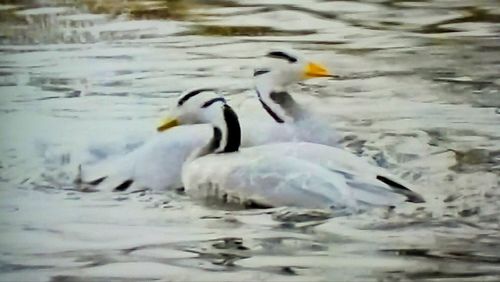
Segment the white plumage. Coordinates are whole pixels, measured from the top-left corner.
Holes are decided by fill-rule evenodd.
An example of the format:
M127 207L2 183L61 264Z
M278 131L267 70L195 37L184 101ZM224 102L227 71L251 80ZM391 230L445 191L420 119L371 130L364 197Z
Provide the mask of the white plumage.
M148 188L155 190L172 189L182 188L181 173L183 163L192 152L206 143L212 136L211 126L207 124L196 124L175 127L165 132L158 133L142 145L127 154L115 156L95 164L81 167L79 174L79 181L87 184L94 182L94 189L112 191L127 181L132 181L131 186L123 187L117 190L128 190ZM293 140L295 137L293 129L289 126L269 122L262 128L252 121L250 121L242 126L246 132L255 132L244 136L242 146L245 147L264 144L268 143Z
M380 168L372 166L353 154L334 147L304 142L292 143L280 143L244 148L236 152L240 134L236 115L229 107L221 102L213 105L208 109L203 109L211 114L204 115L205 122L210 122L214 127L214 135L208 144L192 155L183 167L182 180L187 193L194 198L210 199L214 198L224 202L262 206L294 206L310 208L335 209L343 209L353 212L370 205L395 205L405 201L421 202L422 198L401 184L392 176Z
M175 114L183 126L177 126L167 131L158 133L142 145L130 152L110 158L95 164L81 166L76 180L85 187L93 186L93 189L106 191L150 188L156 190L182 188L181 173L182 165L193 150L201 146L212 137L212 130L209 124L199 124L199 107L207 101L220 95L210 90L201 92L194 96L182 107L177 108ZM294 129L293 125L276 123L271 120L267 122L257 121L251 118L242 120L242 125L245 133L242 139L242 146L252 146L274 142L280 142L294 140L298 138ZM194 91L187 91L181 98L185 96Z
M174 119L166 121L160 128L169 130L159 134L140 147L128 154L92 167L82 168L80 172L81 182L97 185L97 189L120 190L135 188L170 189L184 187L187 193L193 197L247 205L266 206L292 206L328 209L342 209L352 212L371 205L395 205L404 201L422 202L422 197L409 189L407 185L381 168L373 166L356 156L337 147L339 136L329 125L317 119L305 108L298 104L286 90L287 84L308 78L329 76L328 70L319 64L308 62L298 56L281 51L274 51L267 54L275 60L272 68L259 69L254 73L256 93L264 109L274 121L266 123L260 120L244 119L240 121L232 109L227 105L225 100L212 90L202 89L187 92L181 96L174 111ZM188 126L176 126L180 124L192 124Z
M97 190L124 190L132 188L150 188L156 190L182 188L180 171L187 156L204 141L211 139L211 127L207 125L186 126L158 134L133 151L96 164L81 166L78 177L79 183L90 184ZM314 118L310 113L295 103L288 93L282 92L288 100L283 100L273 96L273 91L283 90L289 84L309 78L323 75L322 70L315 75L310 69L310 65L318 66L294 55L297 59L293 63L283 60L283 56L292 56L278 50L267 55L273 59L272 69L266 69L265 75L255 75L256 90L263 106L273 118L278 118L282 123L270 119L266 122L249 118L241 118L242 135L241 146L246 147L276 142L299 141L305 141L331 145L337 145L339 138L333 129L323 122ZM180 96L179 102L185 99L181 106L177 105L174 115L178 117L180 124L190 125L199 123L199 108L207 101L219 95L205 89L189 91ZM309 71L309 76L302 74ZM284 102L282 105L276 102Z
M94 184L94 189L107 191L120 190L149 188L154 189L174 189L182 187L180 176L183 163L192 151L197 148L204 145L211 136L212 131L210 126L205 124L181 126L173 128L166 132L156 135L141 146L134 150L124 155L120 155L93 165L83 166L80 171L79 180L85 184ZM131 183L126 185L127 181Z
M278 143L241 149L240 152L223 156L222 154L205 156L186 165L183 176L184 184L189 194L196 198L217 197L224 201L224 194L228 194L227 201L238 201L243 205L246 201L255 202L267 206L277 206L286 205L317 208L337 207L341 206L356 207L360 205L395 205L407 200L408 196L414 201L421 201L420 197L414 193L405 190L395 193L394 188L377 178L384 177L398 183L405 183L381 168L371 165L355 155L337 148L317 144L302 142L295 143ZM212 183L212 188L207 189L207 183Z

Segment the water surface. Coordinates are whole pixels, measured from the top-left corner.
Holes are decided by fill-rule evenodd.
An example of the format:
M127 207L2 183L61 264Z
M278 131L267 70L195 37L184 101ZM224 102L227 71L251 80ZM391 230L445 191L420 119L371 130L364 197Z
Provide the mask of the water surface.
M435 1L243 1L72 1L54 0L52 1L0 1L0 211L0 281L243 281L247 280L278 281L398 281L402 280L479 281L500 280L500 191L500 3L494 0ZM289 45L328 65L342 79L309 81L292 88L298 99L333 124L345 136L344 143L351 150L414 183L429 203L399 207L393 210L380 209L348 217L287 208L237 211L190 201L186 196L175 193L144 192L132 193L82 193L71 183L79 163L130 150L154 134L155 123L169 108L179 91L205 85L219 88L239 110L259 108L251 90L251 74L259 59L269 48Z

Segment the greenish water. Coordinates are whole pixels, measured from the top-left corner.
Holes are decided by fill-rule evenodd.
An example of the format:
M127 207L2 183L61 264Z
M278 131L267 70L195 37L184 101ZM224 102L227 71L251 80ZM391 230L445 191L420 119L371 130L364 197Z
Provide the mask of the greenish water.
M245 281L249 280L274 281L495 281L500 279L500 188L500 2L492 0L436 1L120 1L0 1L0 281ZM251 73L269 47L290 46L328 65L342 79L310 81L292 88L297 99L332 123L345 137L344 146L414 183L429 202L420 206L404 206L391 210L375 210L361 215L328 218L317 212L283 208L264 210L230 211L196 202L176 193L84 193L76 191L72 181L79 163L127 151L154 134L155 126L180 91L197 86L221 88L234 106L243 111L257 107L251 88Z

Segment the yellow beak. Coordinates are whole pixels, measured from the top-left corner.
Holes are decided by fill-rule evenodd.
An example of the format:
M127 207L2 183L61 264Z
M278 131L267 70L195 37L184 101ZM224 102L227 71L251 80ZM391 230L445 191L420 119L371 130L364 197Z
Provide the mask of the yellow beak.
M162 132L168 129L179 125L180 124L178 120L175 118L166 118L162 120L158 126L157 129L158 132Z
M319 77L330 77L332 76L329 71L326 67L318 63L313 62L309 62L304 69L304 74L303 72L304 79L307 79Z

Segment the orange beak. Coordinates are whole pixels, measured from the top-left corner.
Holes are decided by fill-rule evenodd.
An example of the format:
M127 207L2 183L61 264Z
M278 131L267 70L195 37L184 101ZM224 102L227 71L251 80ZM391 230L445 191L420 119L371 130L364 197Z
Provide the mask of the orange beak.
M307 79L319 77L332 77L332 76L328 69L324 66L318 63L313 62L309 62L304 69L303 75L304 79Z

